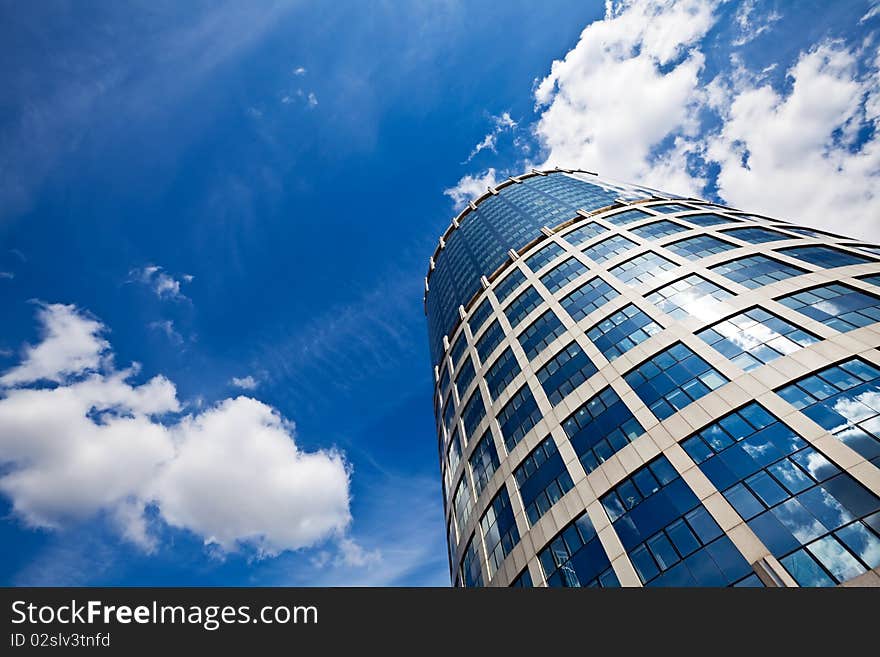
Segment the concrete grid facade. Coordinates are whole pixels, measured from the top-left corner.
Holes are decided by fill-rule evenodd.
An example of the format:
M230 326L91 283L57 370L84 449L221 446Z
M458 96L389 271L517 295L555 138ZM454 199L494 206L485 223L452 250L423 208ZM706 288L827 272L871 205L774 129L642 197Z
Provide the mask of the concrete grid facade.
M509 252L497 270L480 272L480 289L457 309L457 321L439 336L437 320L428 330L435 349L435 403L452 581L458 585L680 585L689 584L793 586L842 583L879 584L880 475L864 410L846 425L869 436L857 443L848 431L811 418L802 403L778 392L795 381L856 358L863 366L880 368L880 314L853 327L821 321L779 300L797 292L837 283L880 305L880 279L864 279L880 273L877 249L836 235L800 232L794 224L641 188L628 189L585 172L554 170L525 174L489 191L454 220L434 255L426 284L427 307L436 270L448 265L444 252L451 238L483 204L537 178L564 177L564 185L589 185L615 193L614 201L600 207L557 210L537 233L519 237L525 244ZM762 497L764 483L787 494L788 484L778 474L792 469L792 460L763 463L767 468L719 489L718 464L740 444L697 463L693 436L755 403L776 434L794 434L803 463L826 462L835 476L804 483L803 493L792 488L784 502ZM654 410L627 380L640 367L679 343L711 369L710 388L690 380L703 393L690 403L675 401L671 412ZM602 393L604 401L618 399L617 411L633 418L641 429L597 457L591 449L575 448L570 432L573 416ZM797 328L802 343L794 346L765 325L737 339L749 348L762 340L786 346L781 353L755 350L758 360L736 362L710 345L702 331L757 308L775 318L767 324ZM653 293L694 275L724 294L669 315ZM721 273L717 266L759 254L788 267L780 281L762 275L744 285ZM652 519L634 519L668 489L684 500L681 514L649 536L637 535ZM547 385L548 364L568 348L589 366L560 390ZM577 314L566 300L581 287L603 283L612 291ZM527 354L525 333L549 310L561 325ZM853 508L837 505L837 520L810 504L843 484ZM854 265L803 259L785 248L828 246ZM539 490L540 504L532 500L536 483L523 473L551 460L558 465L548 488ZM629 263L648 251L669 263L626 282ZM856 399L873 403L880 386L866 373ZM772 228L774 239L739 239L739 228ZM634 316L643 328L623 335L614 334L614 322ZM529 415L502 428L512 406L530 411ZM792 514L815 509L804 530ZM481 396L485 411L478 423L470 412ZM586 442L610 430L586 426ZM794 544L773 528L777 520L794 536ZM698 236L707 236L683 249L669 245ZM704 538L698 527L716 525ZM662 221L664 230L643 228ZM492 330L500 337L480 342ZM808 465L796 477L814 474ZM522 277L512 290L508 281Z

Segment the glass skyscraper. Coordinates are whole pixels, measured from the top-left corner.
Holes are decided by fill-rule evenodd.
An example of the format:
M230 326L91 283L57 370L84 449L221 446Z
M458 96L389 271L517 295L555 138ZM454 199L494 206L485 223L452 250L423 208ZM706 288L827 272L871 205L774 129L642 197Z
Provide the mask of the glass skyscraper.
M452 580L458 586L819 586L880 584L880 247L778 220L634 185L610 182L587 171L535 171L506 181L465 207L439 240L425 283L425 303L435 383L434 401Z

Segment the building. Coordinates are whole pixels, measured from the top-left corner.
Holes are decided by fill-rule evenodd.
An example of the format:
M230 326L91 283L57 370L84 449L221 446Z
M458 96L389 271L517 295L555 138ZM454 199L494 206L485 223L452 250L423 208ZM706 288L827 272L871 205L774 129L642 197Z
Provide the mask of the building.
M637 186L614 183L587 172L556 169L512 177L471 204L452 221L431 260L424 295L435 381L435 405L452 579L461 586L627 586L656 585L767 586L880 585L880 248L798 225Z

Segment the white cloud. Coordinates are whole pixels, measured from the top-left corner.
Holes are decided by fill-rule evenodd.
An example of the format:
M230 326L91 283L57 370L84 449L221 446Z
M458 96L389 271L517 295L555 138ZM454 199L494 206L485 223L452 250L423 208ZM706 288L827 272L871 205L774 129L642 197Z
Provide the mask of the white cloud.
M497 138L502 132L514 130L519 124L512 119L509 112L504 112L499 116L492 116L493 127L492 131L485 135L482 141L475 146L463 164L467 164L478 154L482 151L487 149L496 153Z
M874 0L866 13L861 17L859 22L862 23L866 22L880 15L880 1Z
M493 187L497 185L496 172L495 168L490 168L481 175L467 175L461 178L455 186L447 189L442 192L453 200L456 210L460 210L466 205L468 201L478 197L486 193L488 187Z
M309 92L307 98L307 104L309 108L313 108L318 105L318 101L316 96L314 92Z
M206 544L230 552L246 544L263 556L305 547L329 538L343 539L349 522L349 469L342 454L330 448L305 453L296 446L294 426L265 403L243 396L222 401L195 414L175 417L181 409L174 384L161 375L139 384L133 382L139 367L114 370L102 324L67 305L41 305L37 315L43 326L43 342L27 349L24 361L0 378L5 389L0 390L0 491L11 499L15 514L33 527L60 528L72 521L103 515L115 520L122 535L149 549L155 540L145 519L145 510L152 507L164 523L201 535ZM29 387L24 384L45 380L57 382L55 387Z
M184 341L183 336L176 330L172 320L162 320L160 321L153 321L148 325L150 329L163 333L173 345L181 345Z
M306 74L307 70L306 68L302 66L297 66L293 71L293 75L297 76L301 76Z
M735 19L740 30L739 36L734 39L732 43L733 46L742 46L771 29L774 23L778 22L782 17L777 11L771 11L765 16L755 17L756 0L746 0L739 7L736 12Z
M185 300L187 297L181 293L181 281L166 273L161 266L153 265L149 265L142 268L138 268L132 269L129 274L130 279L141 283L151 288L159 299ZM179 278L187 283L192 282L194 277L188 274L184 274Z
M248 390L252 390L256 389L258 385L258 381L251 375L248 375L244 377L234 377L230 380L230 384L236 387Z

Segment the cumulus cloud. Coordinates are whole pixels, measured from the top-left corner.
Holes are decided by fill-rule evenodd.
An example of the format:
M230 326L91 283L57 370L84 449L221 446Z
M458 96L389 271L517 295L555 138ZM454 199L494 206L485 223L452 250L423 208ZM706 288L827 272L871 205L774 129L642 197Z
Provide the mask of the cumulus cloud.
M330 448L305 453L296 445L294 426L266 404L245 396L224 400L197 413L182 416L174 384L162 375L137 384L138 366L115 370L102 323L70 306L48 303L37 310L44 340L36 346L27 348L23 361L0 379L0 492L10 498L15 514L31 527L60 528L71 522L101 515L114 519L122 535L149 550L156 540L147 520L147 510L165 524L194 533L219 550L233 551L245 546L264 556L309 546L329 538L343 539L349 522L349 468L342 454ZM54 387L28 385L45 381L55 382Z
M186 274L181 275L179 280L165 272L161 266L153 265L148 265L144 267L132 269L129 273L129 279L141 283L151 288L158 298L162 299L183 300L187 298L181 291L181 281L188 283L195 279L192 275Z
M248 390L256 389L258 385L258 381L251 375L248 375L244 377L234 377L230 380L230 384L236 387Z
M446 189L443 193L452 199L456 210L460 210L471 200L477 198L486 193L488 187L493 187L497 185L496 172L495 168L489 168L485 173L476 175L466 175L460 179L456 185L450 188Z

